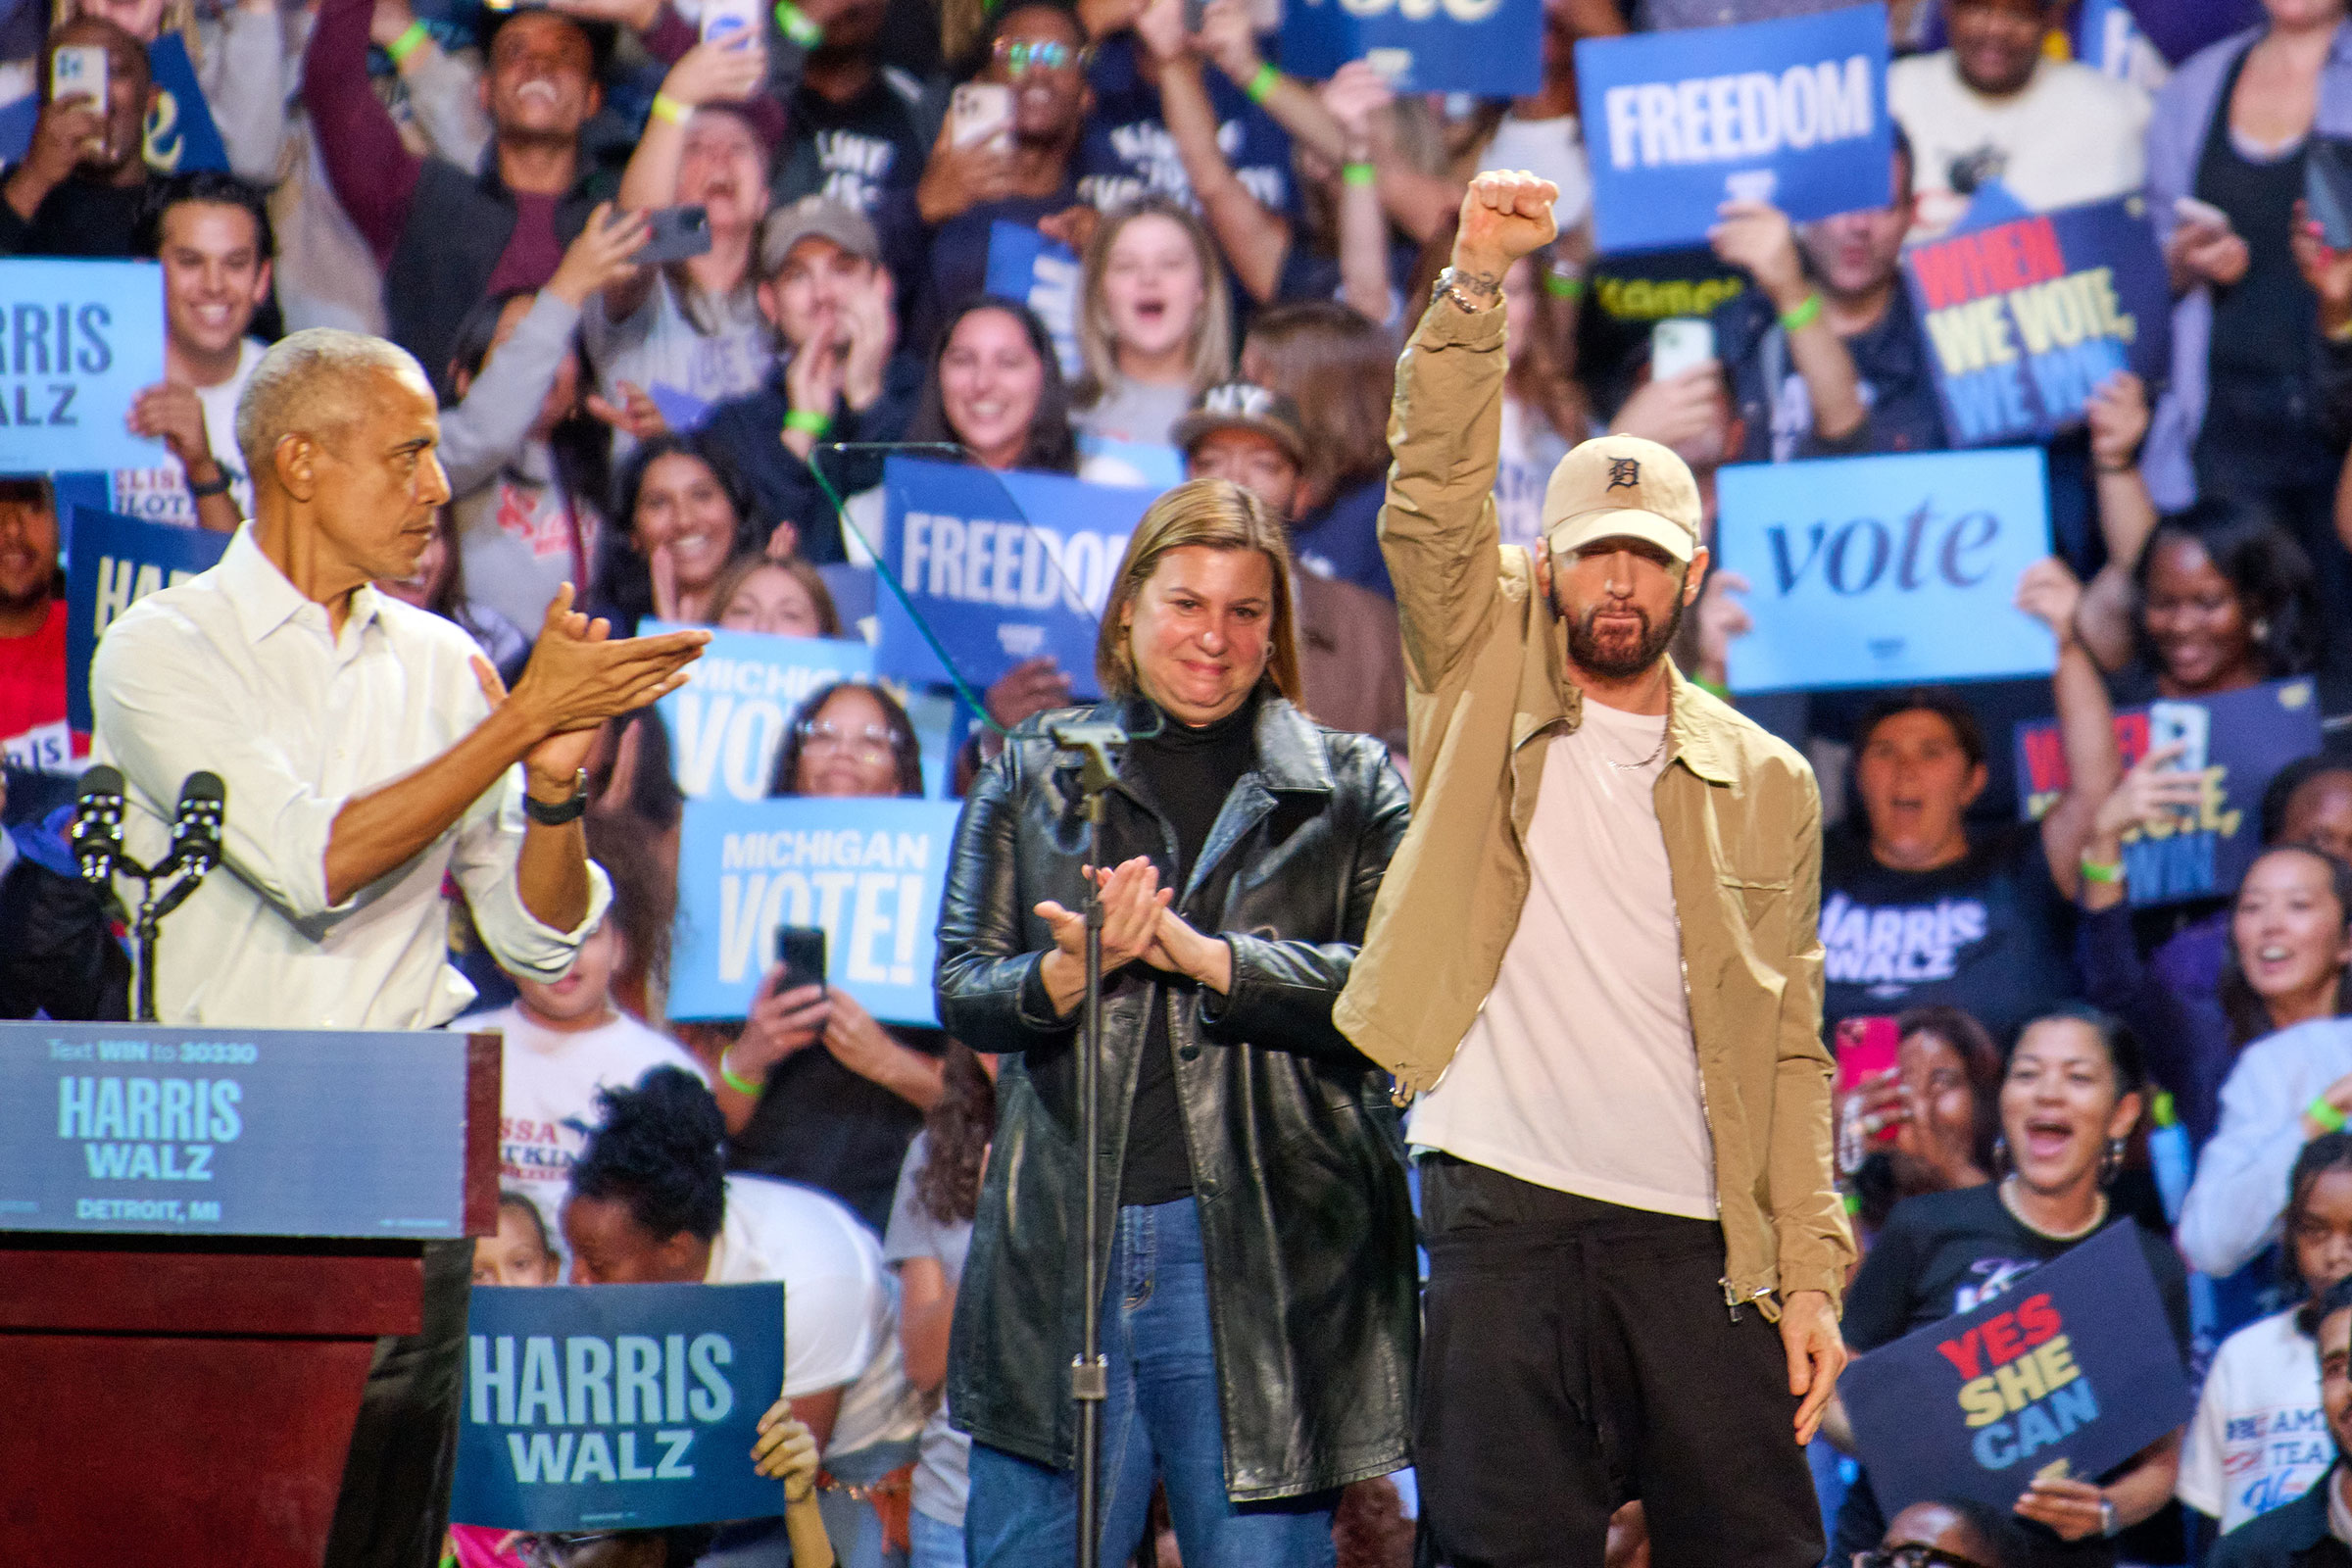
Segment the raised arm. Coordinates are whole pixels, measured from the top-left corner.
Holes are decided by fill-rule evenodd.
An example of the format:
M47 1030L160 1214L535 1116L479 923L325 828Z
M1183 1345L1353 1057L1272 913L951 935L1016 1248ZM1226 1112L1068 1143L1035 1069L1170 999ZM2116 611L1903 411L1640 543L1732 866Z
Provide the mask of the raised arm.
M267 185L278 179L288 122L287 42L279 10L272 0L241 0L220 14L218 31L203 54L198 80L234 173Z
M2065 792L2041 821L2041 838L2050 875L2070 902L2082 884L2081 860L2100 807L2120 784L2123 773L2112 710L2103 679L2075 628L2082 588L2066 564L2053 556L2034 564L2020 577L2017 606L2046 622L2058 641L2058 660L2051 683L2070 778Z
M1289 221L1260 202L1241 181L1219 146L1217 116L1202 75L1202 63L1183 27L1182 0L1152 0L1138 19L1135 28L1156 66L1162 117L1204 219L1233 270L1251 297L1262 303L1274 299L1291 240Z
M1499 597L1499 529L1493 494L1498 452L1505 361L1501 278L1512 263L1553 239L1556 187L1530 174L1492 171L1476 177L1465 194L1452 256L1453 287L1429 305L1399 361L1388 437L1394 457L1379 524L1381 544L1396 592L1408 677L1422 691L1435 691L1458 659L1483 638Z
M445 51L417 22L408 0L374 0L370 40L386 51L402 80L414 120L434 155L462 169L476 169L494 131L482 104L479 69Z
M1812 442L1830 454L1849 450L1864 438L1868 412L1861 398L1859 377L1848 348L1827 320L1810 278L1805 274L1788 215L1764 202L1734 201L1723 204L1709 237L1718 259L1748 271L1780 317L1791 361L1804 382L1813 412Z
M365 63L375 0L322 0L304 61L302 89L320 154L337 199L373 251L379 264L388 266L406 223L421 170L421 161L408 151L390 115L369 86Z

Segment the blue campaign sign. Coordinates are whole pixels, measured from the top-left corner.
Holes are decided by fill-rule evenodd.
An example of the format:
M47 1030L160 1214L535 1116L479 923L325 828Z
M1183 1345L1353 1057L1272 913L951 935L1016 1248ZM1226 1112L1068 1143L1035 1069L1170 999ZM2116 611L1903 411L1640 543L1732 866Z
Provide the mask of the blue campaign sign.
M1026 303L1049 330L1065 376L1075 378L1084 368L1076 332L1076 317L1080 260L1075 251L1026 225L1000 220L991 222L984 290L990 295Z
M1602 253L1703 244L1720 204L1734 198L1766 200L1799 221L1886 205L1891 195L1891 129L1886 107L1886 13L1881 4L1779 21L1585 40L1576 44L1579 92L1592 170L1595 244Z
M0 304L13 327L0 352L0 473L24 474L147 466L159 462L162 444L128 434L125 420L139 391L164 380L164 320L161 268L155 263L14 258L0 261Z
M111 622L139 598L201 573L218 562L231 536L205 530L155 524L70 503L64 507L68 547L67 607L68 707L71 727L87 732L93 724L88 676L97 642Z
M2005 1514L2034 1477L2048 1473L2090 1481L2185 1422L2193 1406L2176 1341L2132 1223L2124 1220L2036 1268L1975 1309L1927 1326L1853 1360L1838 1383L1874 1491L1887 1518L1916 1501L1952 1496L1971 1497Z
M452 1033L329 1033L38 1022L0 1024L0 1230L454 1238L465 1235L463 1195L467 1101L467 1038Z
M229 168L226 151L199 83L184 39L176 31L166 31L149 45L150 69L158 97L145 122L143 149L145 163L164 175L199 170L225 171Z
M767 797L773 764L790 718L812 692L841 678L872 679L875 655L865 643L841 639L786 637L717 629L701 659L688 667L688 683L656 703L670 739L675 781L688 800L712 796L752 802ZM679 628L655 619L640 623L640 634L651 635Z
M955 802L800 797L741 803L716 798L687 802L679 855L679 898L668 1009L672 1018L743 1019L762 978L775 961L779 926L819 927L826 931L828 983L848 992L879 1019L927 1026L937 1022L932 985L937 922L959 808Z
M977 693L1025 659L1051 654L1081 694L1093 693L1097 619L1132 531L1154 497L1151 490L1098 485L1053 474L990 470L895 457L886 460L883 557L964 682ZM923 685L949 678L906 607L887 590L878 600L880 672Z
M2203 787L2195 809L2134 826L2124 837L2123 856L2131 904L2146 906L2233 894L2262 846L2261 804L2273 778L2289 763L2321 751L2322 717L2313 680L2305 677L2272 682L2209 698L2165 702L2120 710L2113 719L2124 765L2135 765L2150 750L2179 743L2184 747L2179 768L2201 776ZM2015 736L2021 815L2034 821L2046 812L2067 788L2070 774L2057 722L2046 720L2019 724Z
M1961 447L2041 439L2082 422L2089 395L2107 376L2128 368L2152 381L2161 379L2170 361L2170 288L2143 199L2136 196L1978 225L1907 249L1902 260L1906 282L1933 358L1938 392L1953 442Z
M1489 97L1532 94L1542 86L1543 0L1296 0L1284 10L1281 49L1284 67L1301 77L1328 77L1345 62L1361 57L1373 65L1398 92L1467 92Z
M453 1523L537 1532L647 1529L780 1515L784 1507L781 1482L758 1476L751 1457L758 1421L782 1393L785 1302L782 1283L476 1287L470 1297L464 1396L451 1507Z
M2019 574L2051 552L2041 451L2030 448L1725 466L1719 473L1718 568L1743 573L1754 630L1730 645L1731 688L1743 693L2017 677L2049 673L2055 666L2056 645L2046 626L2013 606Z

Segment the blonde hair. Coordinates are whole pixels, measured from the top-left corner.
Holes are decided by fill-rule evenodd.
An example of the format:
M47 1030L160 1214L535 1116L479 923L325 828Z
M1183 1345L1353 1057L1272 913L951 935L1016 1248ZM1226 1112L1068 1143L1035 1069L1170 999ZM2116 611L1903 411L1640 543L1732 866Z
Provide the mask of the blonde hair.
M1196 217L1166 196L1146 195L1120 206L1103 217L1084 253L1077 331L1085 368L1073 393L1078 408L1090 408L1102 399L1116 376L1116 344L1102 290L1110 249L1124 228L1140 218L1158 215L1178 224L1188 236L1202 275L1204 298L1196 324L1190 388L1196 395L1231 375L1232 307L1223 265L1210 235Z
M712 581L707 601L710 624L716 625L735 595L751 577L762 569L773 568L795 580L808 596L819 622L819 636L840 637L841 624L837 607L821 574L812 564L796 555L777 560L761 553L744 552L729 562Z
M1149 509L1130 537L1100 622L1096 658L1097 676L1104 695L1118 699L1138 694L1139 686L1125 615L1167 553L1190 546L1225 551L1254 550L1265 555L1272 569L1272 614L1266 674L1281 695L1297 703L1302 692L1296 634L1297 618L1291 579L1291 558L1284 524L1257 495L1228 479L1204 478L1185 482L1163 493Z

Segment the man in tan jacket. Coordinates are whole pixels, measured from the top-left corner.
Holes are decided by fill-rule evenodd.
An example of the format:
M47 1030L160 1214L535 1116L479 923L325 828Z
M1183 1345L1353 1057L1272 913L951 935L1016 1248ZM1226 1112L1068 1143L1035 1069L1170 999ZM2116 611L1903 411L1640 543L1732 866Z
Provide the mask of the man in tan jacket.
M1553 237L1552 184L1525 173L1485 172L1466 194L1452 263L1400 362L1390 434L1395 460L1380 527L1403 623L1417 802L1336 1015L1341 1027L1411 1096L1430 1260L1415 1454L1440 1553L1456 1568L1600 1562L1608 1517L1628 1497L1643 1499L1655 1561L1802 1568L1823 1555L1819 1516L1803 1454L1843 1363L1836 1304L1853 1251L1832 1174L1831 1059L1820 1041L1819 797L1809 768L1793 752L1680 677L1665 652L1708 565L1692 476L1668 449L1630 436L1589 441L1561 461L1546 489L1542 549L1501 549L1493 498L1504 367L1501 274Z

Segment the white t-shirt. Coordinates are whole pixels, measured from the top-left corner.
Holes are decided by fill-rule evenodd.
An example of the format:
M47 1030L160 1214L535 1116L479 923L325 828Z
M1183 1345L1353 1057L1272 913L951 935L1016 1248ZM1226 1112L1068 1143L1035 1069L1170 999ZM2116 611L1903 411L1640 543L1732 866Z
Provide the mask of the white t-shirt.
M1981 180L1997 178L2027 209L2036 212L2117 198L2139 188L2145 179L2144 136L2153 103L2144 90L2078 63L2041 60L2024 90L2001 100L1985 97L1962 81L1951 50L1898 60L1887 72L1888 107L1914 145L1917 205L1912 239L1928 238L1951 226L1972 199L1953 190L1952 170L1959 164Z
M1569 454L1570 444L1557 433L1542 411L1505 391L1502 403L1494 491L1501 544L1533 547L1542 536L1542 502L1556 463Z
M2335 1456L2321 1400L2317 1347L2296 1326L2294 1309L2251 1323L2230 1336L2217 1351L2186 1436L2176 1490L2180 1500L2219 1521L2225 1532L2303 1494L2328 1471Z
M1635 1208L1710 1220L1717 1215L1710 1134L1704 1118L1695 1047L1683 982L1679 923L1652 789L1661 768L1663 717L1629 714L1587 700L1580 729L1550 738L1527 843L1531 885L1492 990L1441 1083L1421 1097L1411 1120L1409 1140L1531 1183Z
M528 1019L516 1005L461 1018L449 1027L456 1032L503 1032L500 1168L501 1184L531 1196L554 1237L561 1245L560 1214L571 1170L598 1119L597 1091L607 1087L630 1088L654 1066L676 1065L709 1082L703 1066L675 1043L623 1013L600 1028L576 1032L557 1031Z
M773 332L749 292L702 302L717 330L706 333L687 316L667 275L658 274L644 303L631 315L615 319L608 316L603 294L591 295L581 315L581 332L597 386L606 398L618 402L617 385L623 379L650 393L660 386L710 407L760 390L776 364ZM633 439L615 439L613 458L616 466L634 446Z
M782 1281L786 1287L785 1396L794 1396L847 1386L826 1451L828 1456L855 1452L878 1442L913 1440L924 1424L925 1402L906 1383L896 1324L896 1283L883 1263L879 1242L843 1203L813 1189L750 1174L729 1174L724 1221L711 1252L705 1283L725 1284Z
M257 339L244 339L234 374L217 386L195 388L204 415L208 446L230 484L229 493L244 517L253 516L252 483L236 441L235 420L237 402L267 350ZM188 492L182 467L166 453L162 462L152 466L117 469L111 475L112 509L119 514L154 523L190 527L199 526L195 499Z

